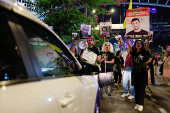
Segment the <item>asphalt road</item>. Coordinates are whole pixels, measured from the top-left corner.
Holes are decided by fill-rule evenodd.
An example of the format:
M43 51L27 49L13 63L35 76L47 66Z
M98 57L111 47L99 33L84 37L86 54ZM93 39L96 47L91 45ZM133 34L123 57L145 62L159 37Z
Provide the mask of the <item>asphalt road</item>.
M103 97L100 102L100 113L139 113L139 111L135 110L134 109L135 104L134 99L132 100L130 100L126 98L121 97L121 96L124 92L123 87L123 85L121 84L117 86L113 86L111 92L112 97L108 97L106 91L107 93L107 89L105 87L105 92L103 95ZM151 88L153 92L153 97L155 100L156 101L151 100L148 96L145 97L144 104L144 108L142 112L140 113L170 113L170 86L164 85L160 85L163 81L163 79L161 75L157 75L159 76L155 76L155 85L151 85ZM159 71L159 67L158 65L158 69Z

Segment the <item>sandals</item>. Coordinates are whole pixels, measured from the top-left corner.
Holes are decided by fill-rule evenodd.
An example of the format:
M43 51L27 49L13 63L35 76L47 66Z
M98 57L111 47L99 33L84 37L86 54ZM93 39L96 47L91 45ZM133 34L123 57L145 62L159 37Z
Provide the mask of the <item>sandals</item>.
M161 83L161 85L166 85L166 83Z

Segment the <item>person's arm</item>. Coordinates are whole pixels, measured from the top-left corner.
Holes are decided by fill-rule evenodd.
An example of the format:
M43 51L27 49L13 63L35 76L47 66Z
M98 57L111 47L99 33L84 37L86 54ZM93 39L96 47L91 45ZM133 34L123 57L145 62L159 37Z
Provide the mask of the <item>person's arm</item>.
M151 36L149 31L147 38L146 36L147 40L146 38L147 41L145 49L147 51L149 48L149 40L151 40L152 36L152 34Z
M104 61L106 58L106 56L103 56L105 57L101 59L101 58L102 57L98 58L98 62L100 62L100 63Z
M129 40L128 38L127 40L128 36L129 35L125 34L125 37L127 41L128 47L132 53L132 46Z
M148 58L150 59L145 63L147 64L151 62L152 60L152 58Z
M114 63L114 59L110 60L112 61L106 61L106 63Z

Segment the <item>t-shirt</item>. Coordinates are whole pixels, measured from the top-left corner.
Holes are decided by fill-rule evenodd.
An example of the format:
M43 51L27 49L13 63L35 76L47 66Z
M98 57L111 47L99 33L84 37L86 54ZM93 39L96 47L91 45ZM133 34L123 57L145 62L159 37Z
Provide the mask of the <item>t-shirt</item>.
M143 49L137 53L137 52L134 48L133 46L132 50L131 55L132 53L133 61L133 66L137 65L141 65L145 63L146 63L148 58L147 59L148 55L148 54L146 50L144 49Z
M134 32L134 30L127 33L127 35L130 35L130 37L144 37L143 35L148 35L148 32L142 29L141 30L140 32ZM140 35L141 35L142 36L140 36Z
M100 52L99 55L101 55L101 59L105 57L103 56L106 56L106 61L112 61L110 60L114 59L114 54L110 52ZM112 72L113 70L113 64L109 63L106 63L106 72ZM101 72L105 72L105 62L103 62L105 61L101 62Z

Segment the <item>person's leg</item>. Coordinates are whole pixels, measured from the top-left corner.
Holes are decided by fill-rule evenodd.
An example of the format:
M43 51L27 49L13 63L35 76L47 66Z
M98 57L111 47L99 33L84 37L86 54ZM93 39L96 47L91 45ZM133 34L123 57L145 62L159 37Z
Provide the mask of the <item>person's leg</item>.
M166 79L167 78L163 77L163 81L162 85L166 84Z
M119 74L119 82L117 83L121 83L122 77L122 75L120 71Z
M157 65L155 65L155 74L157 77Z
M150 68L148 71L148 87L150 87L151 80L150 77Z
M129 73L130 86L130 91L131 91L130 95L133 96L134 96L134 86L131 85L131 70Z
M141 85L139 89L139 105L144 105L144 101L145 93L145 88L146 86L145 85Z
M115 72L114 76L115 74L115 82L117 85L118 79L118 72Z
M151 82L153 84L155 84L155 80L154 71L153 64L150 68L150 70Z
M124 73L123 77L123 81L124 93L127 94L128 94L128 81L129 83L128 76L128 71L125 70Z

